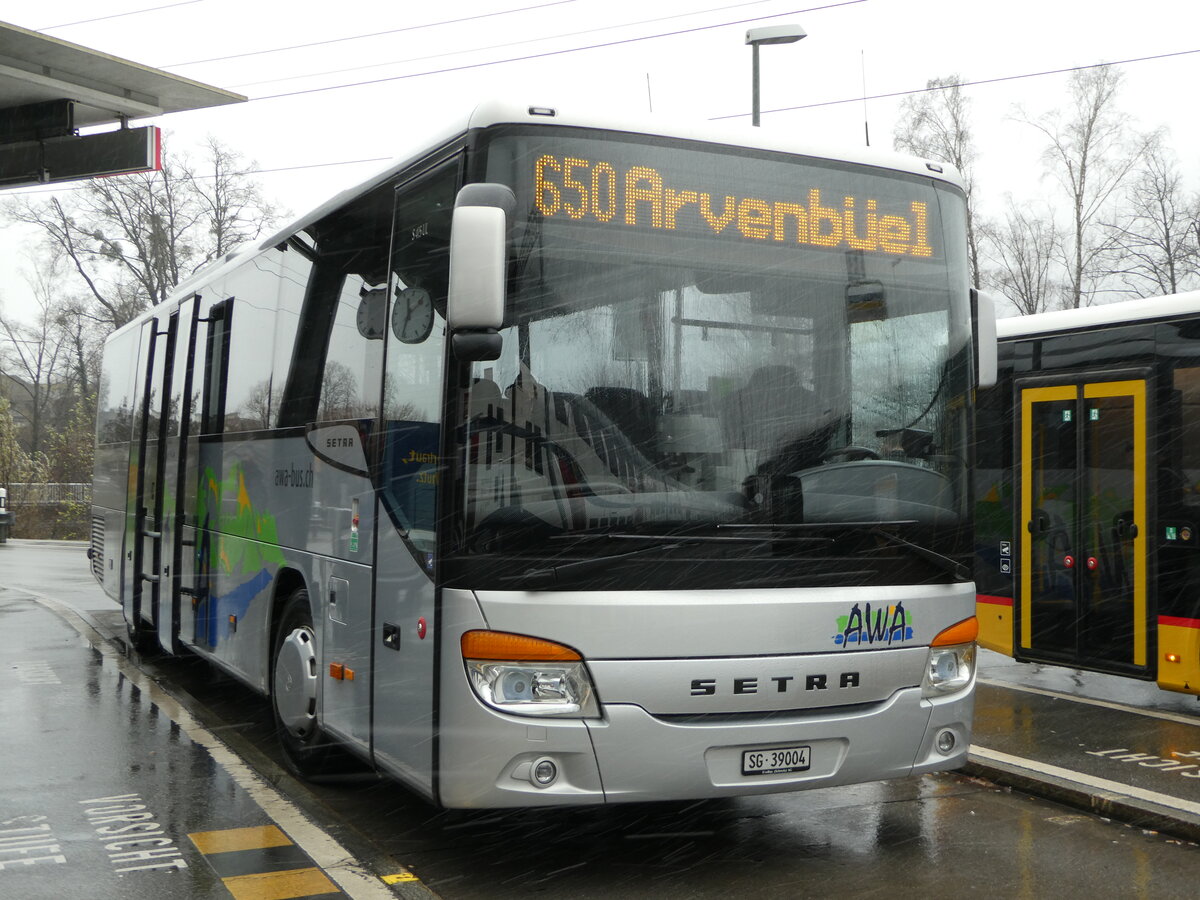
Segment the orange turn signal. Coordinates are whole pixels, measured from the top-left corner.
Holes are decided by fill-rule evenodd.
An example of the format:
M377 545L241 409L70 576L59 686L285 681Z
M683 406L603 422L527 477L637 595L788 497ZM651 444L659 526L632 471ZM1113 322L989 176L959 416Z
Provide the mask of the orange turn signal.
M978 634L978 619L973 616L939 632L932 641L930 646L943 646L969 643L977 640Z
M462 656L466 659L529 661L577 661L582 659L579 653L568 647L548 640L510 633L474 629L463 634L461 640Z

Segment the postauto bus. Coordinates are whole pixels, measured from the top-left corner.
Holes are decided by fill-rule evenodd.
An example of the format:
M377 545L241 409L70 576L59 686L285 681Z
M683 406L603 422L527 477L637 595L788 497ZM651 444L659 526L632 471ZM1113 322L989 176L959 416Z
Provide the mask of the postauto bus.
M1200 291L1002 320L999 325L1000 378L995 387L980 394L977 521L980 643L1022 661L1057 664L1156 682L1161 688L1200 695Z
M105 347L91 564L109 594L121 602L134 644L197 654L270 697L287 760L302 775L323 771L338 746L445 807L506 807L714 797L823 787L953 768L966 759L973 702L975 645L970 441L977 367L962 185L942 165L868 150L833 153L754 129L728 131L583 117L569 110L490 102L381 173L182 284L170 299L114 334Z

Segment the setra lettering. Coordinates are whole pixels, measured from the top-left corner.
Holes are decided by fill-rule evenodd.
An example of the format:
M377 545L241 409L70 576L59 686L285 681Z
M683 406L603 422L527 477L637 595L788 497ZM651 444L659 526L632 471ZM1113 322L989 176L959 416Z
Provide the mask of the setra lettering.
M861 686L861 673L857 671L844 671L833 675L826 673L812 673L803 675L803 692L812 692L829 690L835 683L838 689L855 689ZM727 690L734 695L756 694L760 692L760 683L764 680L758 677L739 677L730 679ZM714 678L691 679L690 696L716 696L720 689L719 680ZM771 676L765 680L775 685L773 693L785 694L801 686L794 674L784 676Z

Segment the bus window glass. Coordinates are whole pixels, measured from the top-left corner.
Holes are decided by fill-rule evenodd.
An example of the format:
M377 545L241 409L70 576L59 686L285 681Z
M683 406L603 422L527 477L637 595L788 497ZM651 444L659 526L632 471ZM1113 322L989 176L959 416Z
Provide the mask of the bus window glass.
M446 326L444 314L449 271L449 226L460 164L455 160L397 190L393 239L391 310L387 326L388 350L383 403L387 422L386 479L382 487L387 507L416 550L431 554L434 548L439 439L443 400L442 387Z
M132 426L135 403L134 375L137 359L139 332L131 328L112 340L104 357L100 384L99 419L97 433L100 444L129 441L132 436Z
M381 300L382 296L377 290L382 284L370 283L357 274L348 274L338 295L320 390L317 421L331 421L358 418L370 418L378 415L383 346L382 333L361 326L360 310Z
M1180 438L1170 450L1179 455L1179 485L1184 503L1193 506L1200 506L1200 367L1175 368L1173 386L1178 396L1180 423Z
M278 312L275 327L274 359L271 380L273 400L271 407L271 418L276 427L282 427L283 423L279 421L281 406L277 399L286 384L293 353L307 285L312 266L311 261L300 251L290 247L282 254L278 301Z
M605 528L666 535L699 528L855 528L871 522L907 530L908 538L950 554L966 554L967 432L965 416L970 379L968 284L961 195L931 180L810 160L739 157L736 167L719 151L578 137L543 138L532 131L512 133L489 146L488 180L514 185L520 212L510 248L513 260L501 359L476 365L470 387L463 506L469 548L544 555L548 542ZM730 556L755 552L746 544Z
M283 254L276 249L255 258L232 275L226 284L226 291L234 297L232 314L237 323L232 332L226 387L224 432L260 431L269 427L273 388L272 369L277 299Z

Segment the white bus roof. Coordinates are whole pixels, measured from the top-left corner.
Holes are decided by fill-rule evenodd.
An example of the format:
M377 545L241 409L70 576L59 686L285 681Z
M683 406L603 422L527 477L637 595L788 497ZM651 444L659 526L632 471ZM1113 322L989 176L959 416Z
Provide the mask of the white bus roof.
M783 133L750 126L677 121L666 117L617 115L551 106L534 106L492 100L482 103L465 118L447 128L432 131L431 136L371 177L331 198L258 245L259 249L272 246L390 179L428 151L470 130L505 124L527 124L602 129L634 134L676 138L724 145L776 151L877 167L934 178L961 187L961 180L956 169L948 164L933 163L942 170L930 169L928 161L892 152L862 147L837 147L803 143L789 138Z
M997 338L1003 340L1103 327L1134 322L1169 318L1200 313L1200 290L1178 294L1138 299L1097 306L1000 319L997 323Z

